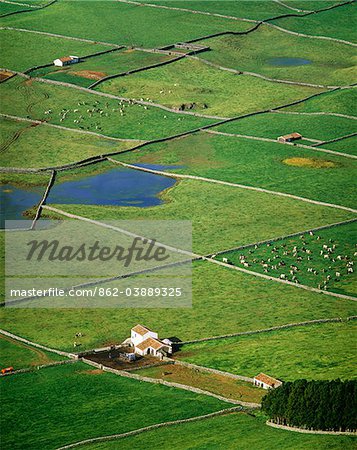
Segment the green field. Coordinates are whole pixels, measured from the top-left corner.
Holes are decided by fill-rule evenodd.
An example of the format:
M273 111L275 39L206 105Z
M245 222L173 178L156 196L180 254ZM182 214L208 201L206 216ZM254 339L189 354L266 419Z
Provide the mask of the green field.
M148 97L158 103L171 107L178 108L182 105L195 104L195 110L209 114L219 115L223 117L232 117L242 114L282 105L292 101L307 97L322 90L317 88L285 85L267 81L254 77L229 73L209 66L197 60L185 59L162 67L134 74L127 77L110 80L98 86L99 90L116 95L134 98Z
M356 156L357 156L357 137L355 136L336 142L332 143L324 144L324 148L326 148L335 151L341 152L350 153Z
M124 150L133 146L140 142L122 141L117 141L79 133L68 130L62 130L43 125L39 125L6 119L0 121L2 131L0 145L4 152L2 157L1 165L7 167L32 167L30 168L48 167L66 164L78 161L89 157L106 153ZM20 131L20 136L14 140ZM26 159L23 158L26 153Z
M102 372L82 363L78 363L52 368L48 368L37 372L8 377L2 380L2 400L3 412L1 416L3 435L2 444L13 449L50 449L91 437L123 432L165 421L205 414L228 407L227 404L210 397L195 394L185 391L141 382Z
M48 8L38 11L33 14L27 14L11 16L3 19L3 25L49 32L70 36L90 39L112 43L142 46L149 48L158 47L207 35L217 32L228 31L244 31L252 27L251 23L183 12L138 6L121 3L110 0L106 2L105 9L100 1L91 1L89 9L87 2L60 1ZM73 17L77 18L73 22Z
M325 36L354 42L356 39L356 29L355 29L353 17L356 13L355 6L352 4L348 4L328 11L321 12L317 14L306 17L302 20L298 17L294 17L282 18L271 23L295 32L303 33L315 36Z
M1 368L12 367L16 370L49 363L63 359L55 353L50 353L14 340L3 335L0 335L0 346L1 356L0 360Z
M137 139L152 139L171 135L193 129L206 124L214 122L214 120L186 115L182 117L177 114L164 111L159 108L143 106L84 92L67 87L53 85L24 79L20 77L16 77L0 85L0 94L2 98L2 113L39 120L45 120L51 123L68 127L92 131L114 137Z
M313 39L308 39L285 33L269 26L262 26L251 34L239 36L229 35L201 41L199 43L209 46L211 50L198 55L201 58L223 66L243 71L247 71L264 75L270 78L308 83L339 86L354 83L356 78L356 60L355 51L353 47L335 42ZM300 58L308 62L290 66L288 62L275 61L276 58Z
M265 418L252 416L240 413L236 413L195 423L184 424L152 431L128 438L83 446L85 450L130 450L134 448L140 450L147 448L151 449L164 448L168 450L187 449L192 447L194 435L194 448L198 450L213 450L220 448L231 450L263 449L276 450L325 450L351 450L355 449L355 438L351 436L335 436L303 434L274 429L265 425Z
M342 323L320 324L247 336L243 336L183 346L177 358L200 365L251 377L255 376L261 372L285 381L290 381L303 378L310 379L333 379L337 378L350 379L357 376L355 369L356 356L353 335L356 331L356 324L352 321Z
M211 1L189 0L171 0L167 1L145 0L141 3L148 3L200 11L233 16L234 17L256 20L261 20L276 16L287 12L286 8L270 0L266 1L247 1L245 0L237 2L231 0L215 2Z
M326 93L322 95L308 100L297 105L286 108L284 111L307 112L326 112L357 116L356 103L357 89L352 88L350 89L344 89Z
M354 274L353 262L357 244L354 240L357 235L357 223L355 222L316 232L312 236L308 233L292 238L280 240L271 244L259 245L255 248L243 249L218 256L219 260L226 256L235 266L244 267L242 257L252 270L278 278L284 273L285 279L293 282L296 278L300 283L317 288L349 295L357 295L357 289L356 278ZM298 267L296 271L291 271L291 265ZM353 272L349 273L347 268L352 268ZM331 253L326 249L331 248Z
M95 348L112 343L120 343L128 336L131 328L137 323L141 323L158 332L161 337L176 335L182 341L257 329L315 319L335 317L347 317L356 314L356 303L349 300L339 299L299 289L292 286L276 283L206 262L194 263L192 276L193 292L192 308L162 309L125 308L116 309L44 309L34 308L30 309L6 308L0 310L2 327L24 337L55 348L73 351L73 337L79 330L84 336L80 339L81 349ZM51 327L37 325L51 322Z
M43 35L12 30L1 30L0 34L2 43L2 50L0 58L0 67L17 71L23 71L35 66L52 63L55 59L70 55L83 56L110 49L110 47L96 43L91 43L76 41ZM34 13L39 15L39 12Z
M67 82L87 87L99 79L109 75L112 75L168 60L172 57L166 55L133 50L131 49L126 49L87 59L83 61L78 65L72 65L62 68L58 68L52 67L43 69L39 69L31 72L31 76L43 77L59 81Z
M267 113L245 118L215 127L212 131L217 131L229 133L257 136L276 140L279 136L291 133L296 131L302 134L304 142L296 141L297 144L302 143L306 145L311 145L314 143L304 139L314 139L323 141L338 138L353 133L356 129L356 120L338 116L320 115L314 115L314 113L299 114L295 114L291 111L289 112L284 109L279 113ZM322 145L321 148L329 148L329 146ZM296 149L295 151L301 151Z
M158 144L124 155L119 155L115 158L127 162L148 162L158 164L168 164L183 165L182 169L174 170L178 172L247 185L300 196L311 199L356 208L354 180L357 176L356 172L357 166L354 160L303 148L298 148L273 142L263 142L250 139L204 133L200 133L166 143Z

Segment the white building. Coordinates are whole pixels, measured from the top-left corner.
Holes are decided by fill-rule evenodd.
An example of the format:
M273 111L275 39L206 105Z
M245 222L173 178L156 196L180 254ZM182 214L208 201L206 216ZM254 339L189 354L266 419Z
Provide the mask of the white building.
M134 348L134 352L142 356L146 355L150 355L158 357L161 357L172 354L172 347L165 338L165 342L160 340L157 333L139 324L131 329L131 337L124 342L131 344Z
M276 388L282 385L282 382L279 380L269 376L263 373L261 373L255 377L254 378L254 385L260 387L264 389L267 389Z
M64 66L76 63L78 63L80 58L77 56L69 55L71 56L68 56L56 59L53 62L55 66Z

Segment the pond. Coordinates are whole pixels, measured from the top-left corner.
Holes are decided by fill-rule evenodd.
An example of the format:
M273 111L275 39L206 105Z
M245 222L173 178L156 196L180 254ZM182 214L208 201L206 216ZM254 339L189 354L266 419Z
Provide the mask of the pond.
M268 64L272 66L296 66L307 65L312 63L312 61L305 59L301 58L289 57L276 57L268 60Z
M157 195L164 190L173 186L177 180L162 176L126 168L118 167L102 173L66 181L54 183L46 203L63 204L104 205L146 207L158 205L164 203ZM0 214L0 227L4 229L4 220L26 219L22 214L25 210L34 206L40 201L45 188L44 186L19 187L11 184L1 185L1 194L2 206ZM180 166L143 165L140 166L157 170L167 170L174 169Z

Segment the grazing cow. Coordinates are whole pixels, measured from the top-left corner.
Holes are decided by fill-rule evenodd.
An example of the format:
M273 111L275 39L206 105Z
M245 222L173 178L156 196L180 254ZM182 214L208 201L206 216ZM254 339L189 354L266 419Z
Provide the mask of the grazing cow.
M348 273L353 273L354 272L352 267L348 267Z
M341 275L340 272L336 272L335 274L337 278L338 276L338 279Z
M280 274L280 279L285 280L286 279L286 275L284 274Z
M222 258L222 262L224 263L228 263L228 259L226 258Z

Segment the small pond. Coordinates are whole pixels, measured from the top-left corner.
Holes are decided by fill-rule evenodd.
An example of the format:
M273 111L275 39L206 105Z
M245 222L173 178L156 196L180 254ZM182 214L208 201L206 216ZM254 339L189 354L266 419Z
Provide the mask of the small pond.
M146 207L159 205L163 201L157 196L160 192L173 186L176 181L170 178L140 171L118 167L102 173L88 176L69 181L55 182L46 203L63 204L104 205ZM1 202L0 227L4 229L4 220L27 219L21 214L27 209L37 204L40 200L44 191L44 186L21 187L10 184L0 185ZM142 164L139 166L159 170L168 170L177 168L179 166L167 166Z
M312 63L312 61L305 59L301 58L287 57L274 57L276 58L272 58L267 61L269 65L274 66L298 66L307 65Z

